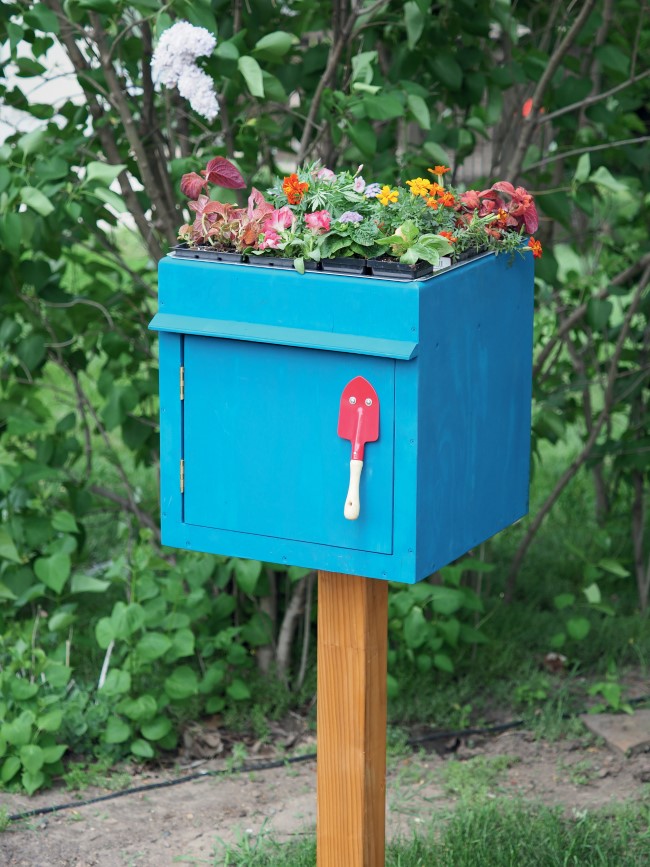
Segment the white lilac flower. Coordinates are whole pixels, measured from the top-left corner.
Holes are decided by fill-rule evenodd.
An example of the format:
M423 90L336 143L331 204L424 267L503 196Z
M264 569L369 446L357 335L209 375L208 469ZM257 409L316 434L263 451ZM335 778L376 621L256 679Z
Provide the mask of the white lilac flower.
M365 180L360 175L355 178L353 186L354 191L358 193L364 192L366 185Z
M211 54L216 45L216 38L207 29L195 26L186 21L180 21L163 32L152 58L151 66L153 78L168 87L177 86L181 95L188 99L193 109L210 121L217 115L219 108L212 81L196 64L196 58Z
M358 223L363 220L363 216L357 212L353 211L345 211L338 219L338 223Z
M378 183L372 183L365 187L364 193L367 198L373 198L377 196L381 190L381 185Z
M208 121L212 121L219 114L219 106L211 78L202 70L196 66L188 66L180 76L178 82L178 89L180 94L189 101L191 107Z

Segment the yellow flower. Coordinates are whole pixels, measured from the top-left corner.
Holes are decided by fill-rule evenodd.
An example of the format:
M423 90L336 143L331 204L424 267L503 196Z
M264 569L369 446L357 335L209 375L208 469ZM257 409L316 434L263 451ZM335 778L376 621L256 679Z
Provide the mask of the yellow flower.
M392 190L388 185L384 185L379 193L377 197L381 204L385 206L391 203L397 202L398 197L399 193L398 190Z
M425 198L430 194L432 183L426 179L419 177L405 182L410 187L411 193L415 196L420 196Z

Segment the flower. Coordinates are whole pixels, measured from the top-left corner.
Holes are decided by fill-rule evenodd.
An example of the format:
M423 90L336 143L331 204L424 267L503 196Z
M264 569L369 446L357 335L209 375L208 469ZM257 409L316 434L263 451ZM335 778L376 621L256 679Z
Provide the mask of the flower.
M212 79L198 66L191 64L183 71L178 80L177 84L180 95L189 101L191 107L200 115L210 122L215 119L219 112L219 104L213 88Z
M297 173L292 173L292 174L284 178L282 188L290 205L298 205L302 199L304 194L309 188L309 184L306 182L300 182Z
M510 196L511 200L507 208L508 213L515 218L518 227L525 226L526 232L532 235L538 228L539 223L536 209L533 198L523 187L514 188L510 182L504 181L493 184L491 189L497 191L503 192Z
M366 183L362 176L358 175L355 179L353 184L353 188L355 192L359 193L363 193L366 188Z
M270 230L265 230L263 238L259 243L257 248L261 249L278 249L281 243L281 239L277 232Z
M270 231L279 232L290 227L293 223L295 219L294 214L287 205L279 209L275 209L266 216L263 223L263 230Z
M338 223L358 223L363 220L363 216L357 212L353 211L345 211L338 219Z
M533 253L534 258L541 258L543 253L542 246L541 242L537 240L533 237L529 237L528 245L531 249Z
M331 223L330 222L330 213L326 210L321 210L305 215L305 222L309 229L315 233L320 234L329 231Z
M456 202L455 198L453 194L449 192L446 192L441 195L439 200L442 205L446 207L450 207L454 206Z
M390 203L394 203L397 202L399 194L398 190L392 190L388 185L384 185L381 190L377 195L378 199L382 205L386 206Z
M151 66L153 78L168 87L177 87L181 96L189 100L191 107L209 121L213 120L219 112L219 106L211 78L196 65L196 58L211 54L216 45L216 38L207 29L195 26L186 21L179 21L163 32L152 57Z
M426 202L426 206L434 210L438 209L440 205L440 201L433 197L429 197Z
M324 167L317 172L316 177L317 179L325 181L331 181L335 180L336 176L334 172L328 168Z
M378 196L381 190L381 185L378 183L371 183L365 187L364 194L368 198L373 198Z
M447 239L450 243L454 243L457 241L457 237L452 234L451 232L447 231L440 231L438 234Z
M451 170L447 167L440 165L436 165L433 169L429 168L428 171L433 174L438 175L436 176L440 177Z
M430 194L431 188L431 183L426 179L419 177L405 182L410 187L411 193L415 196L420 196L425 198Z

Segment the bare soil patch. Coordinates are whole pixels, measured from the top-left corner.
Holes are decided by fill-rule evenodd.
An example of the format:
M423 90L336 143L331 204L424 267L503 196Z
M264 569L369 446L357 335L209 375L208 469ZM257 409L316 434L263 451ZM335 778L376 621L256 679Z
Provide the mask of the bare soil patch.
M223 845L264 833L283 840L314 831L316 812L316 763L307 762L264 771L211 776L167 788L162 788L13 823L0 837L0 863L5 867L162 867L175 864L218 866ZM598 809L648 797L650 754L640 754L625 759L591 737L553 743L538 740L529 732L516 730L497 735L452 744L454 753L421 752L407 758L390 761L387 790L387 834L392 836L426 830L433 816L448 811L460 799L446 789L444 762L508 756L511 760L487 796L520 798L548 805L565 807L567 812ZM0 801L10 814L43 806L75 801L69 792L53 790L32 797L6 796ZM179 774L168 773L136 775L133 786L177 778ZM201 766L207 771L227 767L224 761L210 761ZM106 790L90 789L82 792L83 799L103 794Z

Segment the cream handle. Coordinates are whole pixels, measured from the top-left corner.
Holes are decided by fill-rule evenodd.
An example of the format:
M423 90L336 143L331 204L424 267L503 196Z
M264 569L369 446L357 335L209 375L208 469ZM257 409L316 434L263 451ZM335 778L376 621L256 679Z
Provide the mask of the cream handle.
M359 516L360 510L359 489L361 472L363 467L363 461L354 459L350 461L350 481L344 509L344 517L349 520L356 520Z

